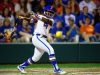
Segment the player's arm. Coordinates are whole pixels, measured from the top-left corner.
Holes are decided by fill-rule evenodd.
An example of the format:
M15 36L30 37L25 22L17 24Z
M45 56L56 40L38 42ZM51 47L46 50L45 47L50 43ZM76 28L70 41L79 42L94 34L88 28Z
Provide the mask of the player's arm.
M35 18L33 19L44 21L42 22L47 23L51 26L52 26L53 22L53 21L49 19L39 15L34 13L34 11L31 16L31 18Z
M32 15L28 16L30 17L23 16L19 16L18 18L23 20L24 19L28 21L28 22L32 22L32 20L35 24L37 21L37 17Z
M27 17L22 16L17 17L20 19L24 19L29 20L32 19Z
M51 20L46 18L42 17L41 21L42 21L49 24L51 27L52 25L53 24Z

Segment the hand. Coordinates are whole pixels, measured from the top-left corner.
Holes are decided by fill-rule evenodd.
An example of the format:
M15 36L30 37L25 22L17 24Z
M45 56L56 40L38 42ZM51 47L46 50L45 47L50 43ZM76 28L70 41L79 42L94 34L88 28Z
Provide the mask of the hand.
M24 19L24 17L22 16L18 16L19 19Z

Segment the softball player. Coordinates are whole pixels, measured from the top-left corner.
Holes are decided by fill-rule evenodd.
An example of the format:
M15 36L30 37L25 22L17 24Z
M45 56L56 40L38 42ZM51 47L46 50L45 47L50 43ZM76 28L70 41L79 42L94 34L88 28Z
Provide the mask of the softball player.
M32 39L32 42L35 47L34 53L35 54L26 61L17 67L19 71L20 70L22 73L27 73L24 69L25 67L31 64L33 64L39 60L44 53L45 52L47 52L49 56L49 59L54 68L54 73L61 74L66 74L66 72L62 70L58 67L55 55L54 49L52 47L46 40L49 36L49 30L52 25L53 21L52 17L54 16L54 11L51 10L53 10L52 6L46 6L44 9L44 15L37 14L35 17L37 17L38 20L36 25Z

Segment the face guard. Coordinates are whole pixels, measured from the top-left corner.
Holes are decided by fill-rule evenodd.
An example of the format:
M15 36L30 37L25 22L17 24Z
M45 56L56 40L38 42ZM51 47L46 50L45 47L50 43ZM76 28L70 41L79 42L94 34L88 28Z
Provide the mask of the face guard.
M48 17L49 18L53 18L54 14L55 14L54 9L52 6L48 6L44 7L44 15Z

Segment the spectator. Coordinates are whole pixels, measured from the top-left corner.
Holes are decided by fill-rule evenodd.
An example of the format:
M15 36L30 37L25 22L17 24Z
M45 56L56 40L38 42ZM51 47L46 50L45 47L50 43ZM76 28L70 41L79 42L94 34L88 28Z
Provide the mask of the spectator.
M75 23L76 18L74 14L71 13L71 9L68 7L65 8L64 21L66 26L70 25L69 24L69 20L68 22L69 17L72 17L74 20Z
M32 37L33 32L33 28L30 26L28 21L24 19L22 22L22 26L19 26L17 27L18 39L19 42L30 42L30 40Z
M15 25L16 27L21 25L22 23L22 19L19 19L20 13L16 13L15 16Z
M89 11L89 13L93 13L94 9L96 9L96 4L91 0L84 0L79 3L80 11L82 12L83 9L86 5L88 7Z
M32 8L30 3L29 0L20 0L18 5L18 3L16 4L15 5L15 11L16 13L20 13L21 15L25 16L32 11Z
M61 0L55 0L53 6L55 7L56 13L54 19L54 25L52 26L56 26L56 23L59 19L63 24L64 27L64 22L63 15L64 17L63 12L64 14L63 9L65 8L63 8Z
M13 4L9 1L11 0L3 0L0 4L0 11L2 14L2 10L5 10L3 9L8 8L9 10L9 11L13 12L14 11Z
M90 23L90 19L91 18L87 17L85 19L85 24L80 27L80 32L82 36L86 42L92 42L96 41L96 39L94 35L94 28Z
M88 13L88 7L86 5L84 8L83 6L83 11L84 12L80 13L79 18L79 23L80 25L84 25L85 21L85 18L88 17L90 18L90 25L94 25L94 19L92 14Z
M59 20L58 20L55 27L53 27L50 31L51 35L54 39L54 41L59 42L63 42L65 37L64 34L65 36L64 31L65 31L61 21Z
M79 36L77 35L78 33L78 28L74 22L74 18L70 17L68 18L69 26L66 26L66 32L65 30L66 34L66 37L67 41L72 42L78 42L78 40L79 38L75 36Z
M11 25L14 26L15 20L14 22L14 17L10 10L8 8L4 8L2 14L0 16L0 20L3 22L5 18L9 18L10 20Z
M14 5L14 9L15 13L19 12L20 11L20 7L19 0L13 0Z
M79 6L76 0L69 0L68 3L67 7L68 6L70 9L71 7L71 12L78 15L79 13Z
M64 23L63 13L62 15L58 15L56 14L54 18L54 23L52 27L55 27L58 20L62 22L62 26L64 27L65 26Z
M98 40L99 43L100 41L100 22L96 24L95 27L95 34Z
M10 43L12 40L11 36L12 38L12 34L15 30L15 27L11 25L9 18L5 18L3 24L3 32L5 37L3 38L5 38L5 42L8 43Z
M63 8L61 0L55 0L53 6L54 6L56 10L56 14L59 15L63 15L63 9L65 8Z
M18 37L18 41L23 42L30 42L30 39L32 36L34 25L35 25L37 21L36 19L32 20L31 21L30 25L28 20L27 22L27 19L23 20L24 19L19 19L19 16L31 16L27 13L30 13L32 10L37 13L43 13L43 7L49 4L55 7L56 11L54 19L54 24L50 32L51 32L52 36L54 37L54 41L61 42L65 41L67 39L69 41L77 41L77 36L78 28L76 26L77 24L80 28L80 37L82 37L86 42L90 42L97 41L95 37L95 35L96 35L100 42L100 24L100 1L98 0L0 0L0 42L13 42L13 39L17 39ZM56 37L58 33L59 34L63 35L60 38ZM17 29L17 37L15 30L16 32L15 26ZM81 2L79 4L79 6L77 2ZM94 25L95 27L95 28L93 27ZM91 30L90 32L88 31ZM15 15L14 13L15 11ZM10 19L10 23L9 21ZM13 29L11 30L9 29ZM14 32L13 30L14 29Z

